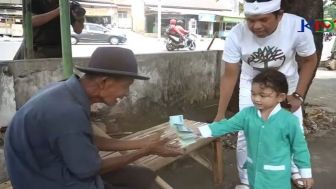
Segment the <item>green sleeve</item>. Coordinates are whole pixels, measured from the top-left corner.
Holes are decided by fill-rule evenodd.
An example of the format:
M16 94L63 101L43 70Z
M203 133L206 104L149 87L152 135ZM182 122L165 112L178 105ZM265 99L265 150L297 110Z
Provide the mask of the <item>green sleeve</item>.
M249 108L246 108L239 112L229 119L224 119L220 121L211 123L209 126L210 130L211 130L212 136L217 137L224 135L228 133L236 132L244 129L245 121L246 117L246 113Z
M309 151L307 145L307 143L304 137L299 121L297 117L290 119L289 138L291 146L291 151L293 155L293 159L296 166L297 165L299 169L306 168L311 168L310 157Z

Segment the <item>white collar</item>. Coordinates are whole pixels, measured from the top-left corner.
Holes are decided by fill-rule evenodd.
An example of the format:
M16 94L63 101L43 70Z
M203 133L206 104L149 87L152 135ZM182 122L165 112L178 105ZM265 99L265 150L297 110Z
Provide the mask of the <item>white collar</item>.
M268 118L277 113L281 110L281 106L279 102L274 108L268 117ZM260 118L262 118L260 110L258 109L257 113Z

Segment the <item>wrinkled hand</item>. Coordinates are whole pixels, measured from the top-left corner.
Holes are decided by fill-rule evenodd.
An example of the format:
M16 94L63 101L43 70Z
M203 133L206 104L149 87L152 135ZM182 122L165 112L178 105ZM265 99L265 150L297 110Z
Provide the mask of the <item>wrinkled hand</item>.
M155 154L163 157L173 157L181 155L183 155L183 150L181 149L179 144L175 143L176 144L165 144L164 146L160 147L155 150L156 151Z
M290 105L291 105L290 110L292 112L294 112L299 109L302 104L302 101L301 100L297 98L292 95L287 95L287 100Z
M159 141L164 131L159 131L157 132L156 132L142 139L143 143L144 143L143 146L146 146L151 145L151 144Z
M157 141L154 141L146 147L149 151L150 154L159 155L159 156L168 157L173 157L184 154L183 153L183 151L177 143L171 144L168 142L172 140L168 138L163 138Z
M313 178L301 178L300 180L303 182L304 186L305 189L311 189L314 184L314 182Z

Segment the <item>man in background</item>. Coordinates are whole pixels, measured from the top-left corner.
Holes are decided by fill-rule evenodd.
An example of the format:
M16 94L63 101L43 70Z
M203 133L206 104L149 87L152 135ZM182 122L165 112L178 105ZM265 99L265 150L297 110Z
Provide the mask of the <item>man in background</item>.
M61 38L60 13L59 2L58 0L32 0L31 3L32 10L33 44L33 58L58 58L62 57ZM78 2L72 1L70 4L70 11L71 25L75 33L81 33L84 27L85 8L84 10ZM18 51L14 57L14 60L24 59L24 41L20 47Z

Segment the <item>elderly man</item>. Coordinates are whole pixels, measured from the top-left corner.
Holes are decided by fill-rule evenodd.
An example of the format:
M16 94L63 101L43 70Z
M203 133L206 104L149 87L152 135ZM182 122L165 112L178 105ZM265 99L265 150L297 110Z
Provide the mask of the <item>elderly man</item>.
M280 8L281 0L245 0L244 11L246 18L246 22L239 24L232 29L225 43L223 58L225 72L221 78L220 95L218 110L215 121L223 119L236 82L241 71L240 77L239 106L240 110L249 106L253 106L251 99L251 84L252 78L265 68L274 68L286 75L289 85L289 92L287 100L291 107L291 111L298 116L302 124L302 115L301 106L311 80L312 80L317 62L313 37L311 31L307 30L303 32L299 32L302 18L296 15L284 13ZM247 158L246 149L246 143L244 133L240 132L238 135L237 148L237 161L240 180L242 184L235 187L238 189L249 189L246 170L243 166ZM296 184L300 184L299 179L301 176L305 178L311 178L311 170L299 170L294 166L292 167L293 177ZM297 71L300 66L300 72Z
M169 145L166 138L162 138L160 133L139 140L127 141L115 139L107 139L93 135L90 119L90 104L101 102L111 106L116 104L119 98L122 98L128 94L130 86L135 79L145 80L149 78L137 74L137 64L133 52L127 49L112 47L100 47L94 52L89 63L88 67L76 67L86 74L82 77L73 76L67 80L53 84L40 91L18 110L11 123L5 137L5 157L9 175L14 189L139 189L145 189L150 188L156 175L150 170L145 168L130 166L128 164L144 156L152 154L164 156L176 156L181 154L179 147L174 145ZM135 150L122 156L105 159L101 159L97 150L112 151Z

